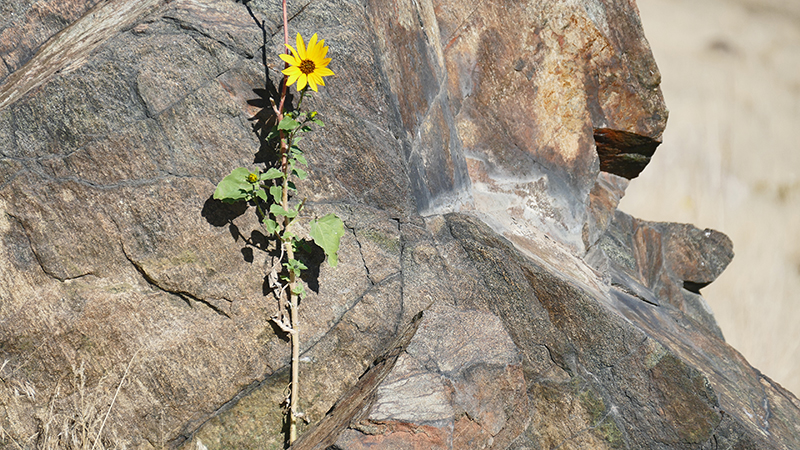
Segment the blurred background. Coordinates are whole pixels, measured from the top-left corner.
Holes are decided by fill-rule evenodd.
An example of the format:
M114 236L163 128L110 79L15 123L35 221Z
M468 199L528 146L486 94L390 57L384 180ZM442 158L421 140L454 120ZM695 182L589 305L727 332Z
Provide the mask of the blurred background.
M720 230L732 238L736 255L723 275L701 291L714 312L726 338L756 368L798 396L800 391L800 162L800 0L637 0L645 32L662 75L662 89L670 114L662 145L640 177L632 181L619 208L641 219L692 223L699 227Z

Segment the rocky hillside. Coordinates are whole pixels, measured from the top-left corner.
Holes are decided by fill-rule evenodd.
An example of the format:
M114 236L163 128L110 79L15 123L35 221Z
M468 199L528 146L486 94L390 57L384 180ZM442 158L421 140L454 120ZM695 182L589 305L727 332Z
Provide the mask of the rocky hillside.
M309 181L299 187L307 206L297 228L303 235L310 219L335 211L347 225L336 270L321 264L321 252L305 252L307 296L301 302L303 434L293 449L386 449L722 448L787 449L800 447L800 402L727 346L700 292L734 257L730 240L720 233L680 224L643 222L615 210L629 179L637 176L657 148L668 115L659 90L660 78L631 0L465 2L461 0L318 0L290 4L291 32L318 33L330 47L334 77L309 101L328 125L302 142L309 158ZM115 0L100 2L21 0L0 7L0 219L0 444L4 448L283 449L282 409L289 369L289 344L268 319L279 307L264 278L277 258L275 242L264 235L251 207L213 201L214 186L235 166L256 167L271 158L259 134L274 98L282 39L279 2L216 0Z

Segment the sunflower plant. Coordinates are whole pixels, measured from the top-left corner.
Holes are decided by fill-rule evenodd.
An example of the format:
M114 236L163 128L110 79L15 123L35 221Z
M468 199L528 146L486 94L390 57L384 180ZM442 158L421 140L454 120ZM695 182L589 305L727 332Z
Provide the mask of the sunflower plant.
M279 57L286 62L288 66L282 73L288 77L286 84L290 86L296 82L298 91L303 91L308 84L316 93L318 90L318 86L325 86L323 76L335 75L327 66L332 59L326 57L328 49L324 44L324 39L318 41L316 32L310 39L307 47L305 46L301 35L298 32L296 42L297 50L286 44L287 48L291 51L291 55L287 54L280 54Z
M274 293L281 302L285 302L288 318L282 309L270 318L291 340L292 354L290 392L284 405L289 428L288 443L292 444L297 439L297 421L304 416L298 409L299 399L299 380L300 326L298 322L298 304L305 291L300 276L308 267L294 256L304 243L292 230L292 225L302 212L305 200L297 201L293 197L297 190L296 183L306 179L308 162L299 144L303 138L302 134L324 126L316 111L302 112L303 99L312 91L317 92L319 86L325 86L323 77L334 75L333 71L327 67L332 59L326 57L328 50L324 40L314 34L306 45L300 33L296 36L296 48L289 45L286 0L283 0L285 53L278 56L285 62L279 102L270 99L275 118L275 124L266 136L267 142L280 142L277 150L280 162L279 166L253 170L242 167L235 169L218 184L213 197L227 203L244 201L254 205L259 220L268 235L280 241L280 253L278 264L274 264L267 278ZM337 266L340 239L344 232L343 221L333 213L310 221L309 235L324 252L331 267ZM295 85L300 95L296 107L290 111L284 111L288 87Z

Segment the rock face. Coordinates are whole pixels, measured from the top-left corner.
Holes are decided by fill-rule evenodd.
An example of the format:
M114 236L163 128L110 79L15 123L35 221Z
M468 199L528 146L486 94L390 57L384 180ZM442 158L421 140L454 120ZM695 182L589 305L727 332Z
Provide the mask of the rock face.
M646 223L614 210L627 184L652 154L667 120L658 75L631 1L365 1L323 0L291 7L291 30L326 38L337 77L309 101L328 125L305 140L311 173L297 195L309 199L297 233L304 234L309 219L335 211L347 224L337 270L321 264L321 254L306 253L308 296L302 300L302 407L309 422L295 448L387 449L696 448L786 449L800 447L800 401L753 368L725 341L698 291L722 272L733 255L730 241L719 233L678 224ZM211 0L60 2L15 1L0 24L5 65L0 73L0 401L0 443L9 448L87 448L99 437L104 448L283 448L281 407L288 377L289 345L266 320L280 305L262 292L277 243L265 237L248 205L224 205L210 199L215 184L234 167L265 161L254 127L274 92L281 39L279 2Z

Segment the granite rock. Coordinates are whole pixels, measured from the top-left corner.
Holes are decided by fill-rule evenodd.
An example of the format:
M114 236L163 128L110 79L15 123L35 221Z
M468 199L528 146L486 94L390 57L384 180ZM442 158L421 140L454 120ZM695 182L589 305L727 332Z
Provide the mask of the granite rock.
M328 125L306 138L310 177L297 194L308 202L296 232L305 236L309 220L335 211L347 225L336 270L324 265L319 251L299 255L311 268L303 279L309 293L301 303L303 436L295 448L714 448L797 448L798 399L752 367L723 340L698 291L716 278L732 256L731 243L721 234L684 225L646 223L614 211L627 185L626 174L603 163L604 155L652 153L667 121L657 71L632 2L603 0L581 2L515 1L476 4L459 0L320 0L290 6L291 30L325 37L336 77L308 101ZM0 84L0 444L12 448L76 448L99 439L104 448L284 448L281 401L285 398L289 363L287 338L266 320L281 306L265 292L265 277L277 257L276 243L264 235L248 205L225 205L210 198L216 183L237 165L255 167L269 158L261 138L270 96L275 95L281 38L279 2L212 0L65 2L20 0L3 5ZM646 144L610 147L599 136L623 136Z

